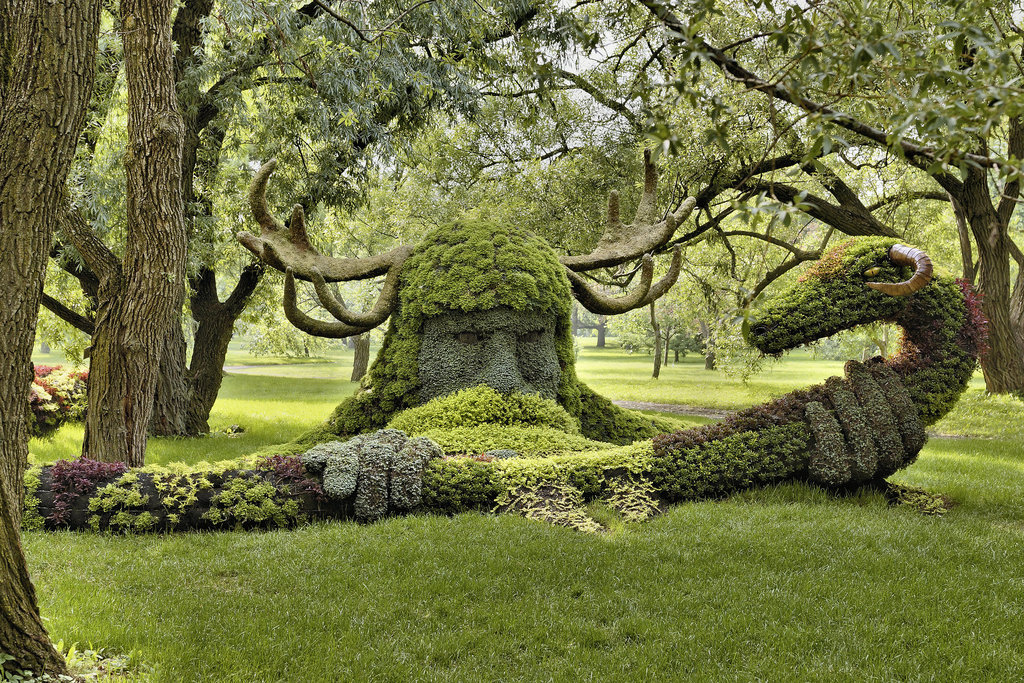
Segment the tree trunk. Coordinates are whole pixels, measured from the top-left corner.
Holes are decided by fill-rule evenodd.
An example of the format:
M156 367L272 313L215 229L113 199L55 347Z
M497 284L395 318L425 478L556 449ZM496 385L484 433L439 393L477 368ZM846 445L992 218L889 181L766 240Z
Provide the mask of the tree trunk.
M43 354L50 354L51 350L50 346L44 341L40 341L40 352Z
M92 269L102 278L89 381L89 400L83 456L106 461L122 461L134 467L144 464L146 441L164 343L170 324L176 321L183 302L186 237L181 189L181 165L183 126L176 98L170 19L173 0L121 0L121 15L124 32L125 75L128 92L128 142L125 158L127 181L127 231L124 264L119 269L101 263Z
M355 352L351 377L351 381L360 381L367 371L370 353L370 333L365 333L355 337Z
M260 263L253 263L244 268L234 289L223 303L218 299L215 272L203 267L194 282L191 303L192 314L198 325L194 340L192 357L188 373L189 396L186 431L190 436L209 432L209 416L222 384L224 363L236 320L243 310L265 271Z
M1010 242L1007 223L1001 220L992 204L985 172L972 169L968 171L962 195L958 198L972 232L978 252L978 289L982 296L982 308L989 322L989 351L980 359L988 392L993 393L1024 392L1024 348L1021 344L1021 336L1011 314L1011 301Z
M668 328L665 334L664 359L663 364L667 367L669 363L669 355L670 351L671 339L674 335L672 332L672 328Z
M0 339L5 353L0 367L0 651L13 658L1 666L55 676L68 673L63 660L51 644L40 617L18 532L22 501L22 479L28 456L27 398L32 376L31 360L46 264L67 178L91 93L101 5L98 0L66 0L60 4L38 0L0 0L0 227L0 280L5 293L0 299Z
M598 316L597 331L597 341L596 348L605 348L606 344L607 316L603 315Z
M699 334L704 346L705 370L712 371L716 369L716 357L713 344L712 331L709 325L703 320L698 320Z
M651 323L654 333L654 362L652 378L657 379L659 378L661 366L661 339L660 328L655 313L654 301L649 306Z
M150 420L149 433L156 436L191 436L187 429L186 416L189 404L189 388L186 376L186 365L187 345L181 325L172 321L164 337L152 412Z

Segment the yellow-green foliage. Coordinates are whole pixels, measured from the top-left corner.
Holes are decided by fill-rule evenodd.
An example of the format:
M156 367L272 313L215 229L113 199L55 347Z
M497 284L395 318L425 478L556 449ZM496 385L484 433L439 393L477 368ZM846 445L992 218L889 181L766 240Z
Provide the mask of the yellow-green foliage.
M99 488L89 501L89 509L94 512L111 512L115 510L124 510L128 508L145 506L148 502L148 496L142 495L137 472L132 471L124 474L115 482Z
M608 444L587 439L577 434L572 434L547 427L534 427L508 426L492 424L447 429L430 429L416 433L434 441L443 448L446 453L479 454L496 450L513 450L522 455L548 455L567 452L595 450L607 448Z
M287 496L287 492L256 476L238 476L225 482L223 489L212 499L210 508L202 517L215 525L229 525L239 528L257 525L290 526L300 521L299 506L296 500Z
M401 412L392 419L388 426L416 436L430 430L464 428L491 423L514 427L548 427L572 434L580 434L579 422L553 401L529 394L500 394L488 386L478 386L434 399L423 405Z
M641 475L650 471L653 459L653 445L649 442L639 442L629 446L547 457L521 457L482 462L466 457L455 457L431 462L424 473L423 502L426 508L438 512L453 513L474 509L489 509L497 497L504 492L550 485L567 485L577 489L588 499L600 495L606 486L608 473Z
M484 311L499 306L553 316L556 354L561 371L556 401L580 423L584 437L621 445L662 432L667 426L617 407L579 382L574 371L575 355L571 331L571 287L556 254L544 240L511 225L475 218L429 232L403 266L399 306L392 315L384 343L360 390L337 406L331 417L321 426L305 434L287 449L292 453L322 442L383 428L397 412L419 405L420 383L418 364L424 318L448 311Z
M44 520L38 511L39 499L36 494L40 483L41 466L29 466L24 475L24 500L21 525L22 530L39 530L43 528Z
M173 528L181 521L181 517L188 509L197 504L199 491L206 490L212 488L212 483L209 478L210 473L200 470L192 473L160 472L153 475L153 483L159 497L161 504L167 512L167 522Z

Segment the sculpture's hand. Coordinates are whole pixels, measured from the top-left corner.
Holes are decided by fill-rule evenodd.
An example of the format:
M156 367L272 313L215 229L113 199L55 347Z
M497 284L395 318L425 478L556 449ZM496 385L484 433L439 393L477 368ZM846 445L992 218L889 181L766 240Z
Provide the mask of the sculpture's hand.
M314 447L301 457L308 471L322 474L324 491L331 499L344 500L355 494L354 506L356 519L360 521L374 521L381 518L389 511L408 511L419 505L421 499L423 471L430 459L444 455L438 444L424 437L410 438L402 431L386 429L374 433L358 436L346 442L328 442Z
M815 482L829 486L843 486L881 479L912 463L925 443L926 437L918 412L901 380L889 367L878 361L865 364L850 360L845 367L846 379L831 377L825 383L830 406L815 401L806 406L805 415L814 435L815 442L808 467L810 478Z

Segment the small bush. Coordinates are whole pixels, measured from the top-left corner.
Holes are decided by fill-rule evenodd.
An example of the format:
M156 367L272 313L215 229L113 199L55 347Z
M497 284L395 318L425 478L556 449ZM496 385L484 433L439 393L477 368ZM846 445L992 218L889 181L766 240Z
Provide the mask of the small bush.
M29 400L31 420L30 425L30 434L35 437L44 437L52 435L64 423L83 419L86 407L86 382L88 373L84 371L67 370L59 366L37 365L34 369L34 378L30 387Z
M546 427L573 434L580 434L579 422L554 401L530 394L500 394L488 386L476 386L434 399L424 405L406 410L399 414L389 423L389 427L413 434L420 434L438 429L469 428L480 425L491 424L520 427Z

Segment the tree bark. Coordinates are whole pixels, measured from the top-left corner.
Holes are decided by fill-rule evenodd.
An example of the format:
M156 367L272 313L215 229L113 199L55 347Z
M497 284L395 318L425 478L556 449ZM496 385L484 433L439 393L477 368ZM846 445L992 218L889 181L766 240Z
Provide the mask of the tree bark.
M703 320L698 320L699 331L700 337L704 345L705 370L712 371L716 369L716 357L712 341L712 331L709 325Z
M1007 221L1002 220L992 203L986 174L980 169L969 169L961 193L957 198L974 238L978 253L978 289L982 296L982 308L989 322L989 349L981 361L987 391L991 393L1024 392L1024 354L1019 327L1015 324L1011 311L1011 274L1009 265L1011 246Z
M596 327L597 331L597 339L596 348L606 348L606 343L607 321L607 316L601 315L598 318L598 322Z
M0 339L5 353L0 368L0 651L13 657L4 667L55 676L68 673L61 655L53 648L41 619L18 533L22 501L22 479L28 456L27 397L32 376L31 358L48 255L67 178L91 93L101 5L98 0L67 0L59 4L37 0L0 0L0 227L0 276L5 294L0 300Z
M216 275L211 269L203 268L194 282L191 302L192 314L198 325L194 338L193 353L187 375L189 397L186 418L186 434L195 435L209 432L209 416L223 380L223 366L236 320L244 309L262 277L264 270L260 263L252 263L244 268L234 289L225 301L221 302L217 296Z
M124 34L125 73L128 92L128 145L125 157L127 181L127 229L124 263L120 265L90 231L72 231L73 238L91 268L100 277L100 292L89 377L89 398L83 456L105 461L122 461L134 467L144 464L146 442L165 338L183 303L186 238L181 189L181 160L184 129L177 102L170 26L172 0L121 0L121 21Z
M156 436L191 436L187 429L187 414L189 406L189 389L186 373L187 344L181 324L172 321L164 337L149 429L150 434Z
M355 350L351 380L356 382L360 381L365 374L368 368L370 352L370 334L366 333L355 337Z
M654 335L654 363L653 367L652 378L657 379L659 378L661 366L661 342L660 327L656 318L654 302L649 305L650 319Z

